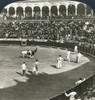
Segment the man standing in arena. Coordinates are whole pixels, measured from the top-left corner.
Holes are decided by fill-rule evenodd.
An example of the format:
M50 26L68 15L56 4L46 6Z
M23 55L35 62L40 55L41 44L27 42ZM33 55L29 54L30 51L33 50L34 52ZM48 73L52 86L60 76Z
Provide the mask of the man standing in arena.
M70 53L72 53L68 50L67 52L66 59L68 61L70 61Z
M79 52L76 57L76 62L79 63L80 63L81 59L81 55L82 56L80 52Z
M75 100L75 96L78 94L76 92L72 90L69 94L65 93L66 96L69 97L71 98L68 100Z
M24 61L21 66L22 70L22 76L26 74L26 65Z
M34 65L32 73L33 71L33 75L37 75L38 73L38 65L39 63L37 59L36 58Z
M62 68L63 59L60 54L58 58L57 59L58 64L57 62L57 67L58 69Z

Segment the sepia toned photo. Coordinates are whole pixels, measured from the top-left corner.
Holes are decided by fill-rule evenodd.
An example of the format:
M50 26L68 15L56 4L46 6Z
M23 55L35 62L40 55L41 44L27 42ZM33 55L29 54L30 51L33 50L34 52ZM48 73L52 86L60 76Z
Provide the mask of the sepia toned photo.
M14 2L9 4L3 8L0 14L0 72L0 100L95 100L95 14L92 8L88 5L84 3L76 1L62 0L28 0L26 1L22 1Z

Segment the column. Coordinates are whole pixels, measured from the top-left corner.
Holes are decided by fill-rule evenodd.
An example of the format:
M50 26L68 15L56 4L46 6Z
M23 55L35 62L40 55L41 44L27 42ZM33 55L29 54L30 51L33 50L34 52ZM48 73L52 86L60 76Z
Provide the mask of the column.
M32 17L34 17L34 10L32 10Z
M51 7L49 7L49 15L51 18Z
M7 8L7 14L6 14L8 18L9 14L9 8Z
M77 4L75 7L75 14L77 17Z
M25 8L23 8L23 17L25 18L26 17L25 14Z
M51 10L49 10L49 15L51 18Z
M68 16L68 6L66 6L66 16Z
M42 17L42 8L40 8L40 17Z
M34 16L34 7L32 5L32 19Z
M59 7L57 7L57 9L58 13L57 11L58 17L60 13L59 12Z

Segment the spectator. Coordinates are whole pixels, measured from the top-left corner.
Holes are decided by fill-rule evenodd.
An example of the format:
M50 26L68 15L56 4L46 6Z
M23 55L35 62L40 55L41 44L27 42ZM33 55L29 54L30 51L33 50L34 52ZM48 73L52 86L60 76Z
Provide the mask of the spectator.
M71 98L68 100L75 100L75 95L77 95L77 93L76 92L72 90L69 94L65 93L66 96L69 97Z
M22 22L16 22L18 21L11 22L5 23L7 22L1 22L0 25L0 31L1 29L0 34L1 32L0 37L2 38L6 38L4 37L11 38L25 38L40 39L44 39L64 41L69 41L80 42L80 40L82 45L83 41L85 43L87 43L91 45L95 43L95 24L94 20L92 23L92 21L87 24L88 23L84 20L85 21L76 21L76 22L72 20L72 21L65 22L61 21L51 21L43 22L45 21L39 22L26 22L28 21Z
M77 85L85 81L85 78L79 78L79 79L75 84Z

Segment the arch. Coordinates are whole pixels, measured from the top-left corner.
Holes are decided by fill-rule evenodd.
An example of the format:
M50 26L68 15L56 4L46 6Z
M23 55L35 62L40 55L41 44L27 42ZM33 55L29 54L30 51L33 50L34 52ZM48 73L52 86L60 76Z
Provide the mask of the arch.
M70 16L74 16L75 14L75 5L71 4L68 6L68 15Z
M57 11L57 7L56 6L52 6L51 9L51 15L52 17L56 17L58 15Z
M42 17L47 18L49 15L49 10L48 6L43 6L42 9Z
M17 7L17 12L16 10L17 14L17 15L22 16L23 16L23 8L21 7Z
M31 17L32 15L32 8L28 6L26 7L25 8L25 16L27 17Z
M66 16L66 6L64 5L60 5L59 10L61 16Z
M34 8L34 12L40 12L40 7L39 6L35 6Z
M10 7L9 10L9 14L10 16L15 14L15 10L14 7Z
M40 7L39 6L35 6L34 9L34 17L36 18L40 17Z
M92 8L90 6L86 5L86 14L89 16L93 15L91 14Z
M82 3L78 4L77 11L77 15L81 17L85 15L85 8L84 4L80 4Z

